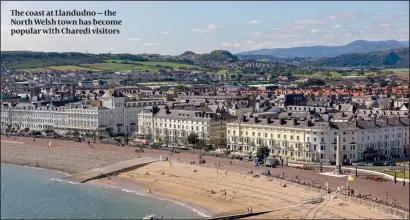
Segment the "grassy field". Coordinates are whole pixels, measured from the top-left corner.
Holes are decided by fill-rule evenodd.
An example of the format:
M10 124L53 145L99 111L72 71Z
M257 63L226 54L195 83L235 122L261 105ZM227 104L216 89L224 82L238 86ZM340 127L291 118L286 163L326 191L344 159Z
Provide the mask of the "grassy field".
M226 69L222 69L215 73L217 76L224 75L229 71Z
M142 65L149 66L160 67L158 68L165 67L172 68L173 70L184 69L202 69L198 66L186 64L175 63L169 62L153 62L150 61L146 62L136 62Z
M80 64L77 66L72 65L62 66L52 66L44 68L35 68L21 69L28 72L38 72L50 70L65 71L78 71L82 70L101 71L124 71L141 70L145 70L151 72L158 72L162 68L166 68L175 70L190 69L203 70L198 66L186 64L182 64L169 62L140 62L124 60L108 60L104 63Z
M60 71L85 71L89 70L94 71L100 71L97 69L87 68L79 66L75 66L72 65L68 66L51 66L46 68L48 69Z
M409 171L405 171L407 172L405 173L402 171L398 172L396 172L397 179L398 178L402 178L409 179ZM394 176L394 171L379 170L378 172L384 173L390 175L390 176Z
M401 75L405 76L406 74L408 77L409 73L409 69L388 69L385 71L391 71L395 73L393 74Z
M19 70L27 72L43 72L48 70L45 68L28 68L26 69L19 69Z

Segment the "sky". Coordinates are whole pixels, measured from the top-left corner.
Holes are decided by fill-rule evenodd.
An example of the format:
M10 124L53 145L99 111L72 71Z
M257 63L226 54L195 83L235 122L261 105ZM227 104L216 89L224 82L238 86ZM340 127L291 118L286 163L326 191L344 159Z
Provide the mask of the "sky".
M140 1L132 2L113 1L101 2L70 1L62 2L37 2L1 1L1 50L23 50L53 52L126 53L136 54L145 53L153 53L177 55L187 51L192 51L196 53L208 53L214 50L221 49L228 50L233 53L266 48L284 48L300 46L327 45L343 45L356 40L409 40L409 2L403 1L398 2L390 1L359 2L355 1L339 2L324 1L320 2L269 2L265 1L261 2L252 1L244 2L203 1L199 2L178 1L170 2L144 2ZM10 29L15 28L28 29L30 26L11 26L11 18L25 20L29 17L10 17L13 9L24 11L60 10L68 11L76 9L102 12L107 9L118 12L116 17L106 17L99 15L95 19L108 20L122 20L123 25L115 27L90 25L77 27L66 26L70 28L120 28L120 34L114 35L37 35L11 36ZM78 17L53 17L61 19L78 19ZM47 28L47 26L34 26L34 28Z

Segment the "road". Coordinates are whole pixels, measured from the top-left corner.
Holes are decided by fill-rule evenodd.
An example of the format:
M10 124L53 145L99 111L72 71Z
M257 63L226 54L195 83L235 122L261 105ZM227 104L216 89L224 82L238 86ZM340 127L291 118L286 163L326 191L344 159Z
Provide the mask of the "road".
M52 142L51 147L82 148L97 151L109 151L120 152L126 154L132 154L156 158L162 156L166 156L171 160L187 163L194 161L198 163L199 155L185 152L177 153L172 156L170 156L168 151L149 149L145 149L145 153L135 153L135 148L129 147L119 147L115 145L93 143L93 149L85 143L71 141L48 139L37 139L34 143L31 138L22 138L18 137L14 138L8 138L1 136L1 140L8 141L24 142L36 146L48 146L49 142ZM398 203L409 208L409 183L404 186L401 183L395 184L391 181L387 182L376 182L364 179L359 172L359 176L355 181L349 182L349 186L358 194L368 195L383 200L387 198L390 203L394 197ZM284 172L286 178L291 179L296 179L296 177L301 181L313 183L324 186L327 181L330 188L335 189L340 186L346 187L347 183L347 177L335 177L319 174L319 169L313 170L302 170L289 167L279 167L277 168L269 168L272 175L280 174L281 176ZM255 167L252 162L233 161L227 158L222 158L210 156L204 156L206 163L199 166L213 167L221 165L217 168L228 172L232 171L246 173L251 170L257 173L269 170L265 167Z

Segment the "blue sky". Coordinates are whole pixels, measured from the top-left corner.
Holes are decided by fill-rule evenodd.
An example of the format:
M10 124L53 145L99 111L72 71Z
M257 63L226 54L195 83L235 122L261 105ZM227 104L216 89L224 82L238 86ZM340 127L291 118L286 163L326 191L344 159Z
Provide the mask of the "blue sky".
M20 50L53 51L59 52L68 51L101 53L105 52L120 53L155 53L176 55L190 50L196 53L203 53L218 49L225 49L235 53L248 50L267 48L279 48L299 46L324 45L342 45L358 39L371 40L408 40L409 32L409 3L404 1L398 2L287 2L145 2L78 2L1 2L1 42L2 50ZM11 9L26 10L84 10L104 11L108 9L117 11L117 17L97 17L101 19L119 19L123 21L119 35L38 35L10 36L10 29L18 27L10 25Z

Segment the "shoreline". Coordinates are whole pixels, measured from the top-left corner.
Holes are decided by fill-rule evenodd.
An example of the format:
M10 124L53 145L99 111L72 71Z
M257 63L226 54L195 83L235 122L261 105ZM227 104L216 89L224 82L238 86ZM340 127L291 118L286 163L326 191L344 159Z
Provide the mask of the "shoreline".
M193 204L186 203L182 201L173 200L173 199L154 194L148 194L143 192L143 188L146 186L135 184L137 183L128 182L125 180L116 180L120 182L132 184L133 187L127 188L129 187L118 187L96 180L85 183L85 184L105 190L108 189L112 189L117 191L121 191L126 193L133 194L137 196L154 198L155 199L164 201L164 200L178 205L190 210L191 212L195 213L202 218L207 218L211 217L215 214L203 207L199 207ZM1 164L11 165L16 166L33 169L48 171L57 172L68 176L73 175L63 171L57 170L51 168L41 167L40 166L36 167L19 164L20 163L4 162L2 160ZM51 178L51 180L61 182L72 184L82 184L58 178ZM136 190L132 188L134 187L141 188L141 190Z
M152 195L178 202L193 207L201 212L205 209L214 215L245 213L248 207L253 207L254 212L297 204L306 199L318 197L318 193L308 191L291 185L286 188L281 187L278 181L261 176L256 179L246 173L250 168L241 167L249 164L234 161L237 166L229 165L229 160L207 157L207 163L202 165L188 163L197 159L196 155L182 153L169 158L173 163L166 162L158 162L121 174L117 177L95 180L106 185L117 183L124 192L132 190L136 187L141 187L145 189L152 189ZM58 171L70 174L85 171L113 163L134 158L138 156L148 156L153 157L166 156L167 152L148 150L143 154L134 154L133 149L100 145L91 148L86 144L64 141L53 141L53 147L47 147L48 140L40 140L33 143L28 139L22 144L10 143L1 141L1 163ZM365 206L358 206L338 200L324 205L317 214L326 218L388 218L386 215L375 210L368 211ZM257 216L260 218L299 218L305 216L315 206L307 205L301 207L278 211L266 216ZM281 168L280 173L284 170L288 176L292 168ZM221 166L216 167L217 161L221 161ZM225 197L222 193L225 189L228 193ZM165 173L161 174L160 170L164 169ZM280 169L271 171L278 173ZM133 190L143 193L143 190ZM297 175L304 175L305 171ZM121 187L124 183L128 187ZM144 174L149 171L149 175Z

